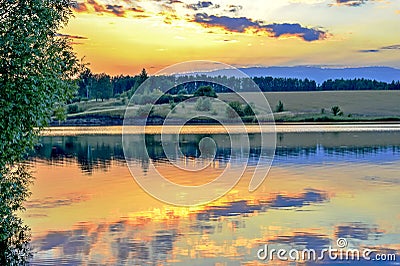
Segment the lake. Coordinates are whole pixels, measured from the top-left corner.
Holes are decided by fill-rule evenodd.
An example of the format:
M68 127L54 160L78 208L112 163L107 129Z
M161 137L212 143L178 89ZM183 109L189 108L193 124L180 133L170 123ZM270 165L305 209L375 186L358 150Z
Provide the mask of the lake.
M255 265L268 263L258 258L258 251L267 245L277 249L314 249L318 251L338 244L337 239L346 239L348 248L373 250L371 257L375 254L393 255L397 261L380 261L378 265L399 265L400 244L400 132L318 132L298 133L289 131L277 134L277 146L273 163L267 178L255 192L248 192L253 162L257 162L260 156L256 132L250 136L250 161L241 181L228 193L210 204L193 207L179 207L165 204L144 192L134 180L126 164L120 134L87 134L80 132L67 132L41 137L40 142L29 161L36 179L31 188L32 195L25 205L24 220L32 228L33 265ZM132 160L135 166L145 174L151 161L174 182L185 185L194 185L208 182L229 164L240 163L241 151L235 151L238 160L229 161L235 147L218 145L213 162L201 176L192 177L170 165L160 145L159 134L148 134L146 138L150 160L139 149ZM199 155L199 142L203 137L222 138L226 136L213 132L200 132L185 135L180 139L182 152L194 161ZM307 265L350 263L345 261L322 260L318 261L307 261ZM362 259L351 264L375 265L379 262ZM273 265L293 265L294 261L280 261L275 258Z

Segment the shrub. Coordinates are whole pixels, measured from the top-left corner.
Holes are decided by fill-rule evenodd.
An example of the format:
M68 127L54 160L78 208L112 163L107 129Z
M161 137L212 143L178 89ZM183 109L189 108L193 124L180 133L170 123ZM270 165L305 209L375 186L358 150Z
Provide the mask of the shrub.
M156 104L166 104L171 102L172 100L173 102L173 99L172 95L168 94L164 94L157 100Z
M77 104L70 104L72 105L68 105L67 109L67 113L70 114L78 113L79 109L79 108Z
M174 102L179 103L184 101L190 98L191 98L191 97L187 95L181 95L183 94L179 95L173 97L174 101Z
M217 95L214 89L210 86L201 86L194 92L194 96L197 97L203 96L217 98Z
M251 105L249 104L247 104L243 110L244 116L254 116L255 114L255 113Z
M242 106L240 102L235 101L233 102L229 102L229 107L226 108L226 114L228 118L234 118L238 116L243 116L244 114L244 112Z
M232 109L234 109L236 113L240 116L243 116L244 114L243 108L241 103L237 101L233 101L235 102L230 102L229 105Z
M209 98L204 97L200 97L196 102L195 109L198 111L210 111L212 106L212 104Z
M168 115L171 111L169 107L170 106L165 105L163 106L158 106L158 108L154 108L151 114L152 117L159 117L164 118L168 116Z
M77 97L73 97L71 100L71 103L76 103L81 101L81 98L79 96L75 96Z
M283 102L279 100L279 101L275 108L275 111L279 113L279 112L283 112L284 110L284 106Z
M170 110L174 110L171 112L175 113L176 110L173 109L176 107L176 104L172 99L169 103Z
M335 116L339 115L343 115L343 113L340 108L339 106L333 106L331 109L333 115Z
M147 104L143 106L140 106L136 113L137 113L137 116L141 118L145 118L151 115L153 111L153 105L151 104Z
M183 95L188 94L188 91L185 89L181 89L178 91L178 95Z

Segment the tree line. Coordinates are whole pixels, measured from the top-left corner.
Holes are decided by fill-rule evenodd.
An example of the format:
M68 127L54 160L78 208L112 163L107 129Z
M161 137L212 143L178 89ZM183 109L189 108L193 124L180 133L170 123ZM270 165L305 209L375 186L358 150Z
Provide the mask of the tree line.
M221 76L210 77L203 74L195 77L197 81L185 82L192 79L188 76L171 76L161 77L166 86L172 88L167 92L172 95L183 94L193 94L200 86L211 86L218 93L232 92L231 87L240 92L257 91L254 83L264 92L327 91L352 90L400 90L400 81L393 81L390 83L374 80L361 78L349 79L330 79L325 81L321 84L317 84L314 80L307 79L271 77L255 77L250 79ZM78 85L79 89L75 101L85 99L91 99L102 100L122 96L131 97L137 89L149 76L144 68L140 74L134 76L126 75L111 76L104 73L98 74L94 74L88 68L80 74Z

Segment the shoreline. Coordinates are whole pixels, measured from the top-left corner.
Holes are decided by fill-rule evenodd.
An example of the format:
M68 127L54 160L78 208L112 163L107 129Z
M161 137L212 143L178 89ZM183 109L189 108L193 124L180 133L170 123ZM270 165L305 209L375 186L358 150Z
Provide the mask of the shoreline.
M350 123L346 122L336 123L301 123L296 122L292 123L275 123L275 133L324 133L357 132L400 132L400 123L392 123L388 122L384 123L370 122L356 122ZM186 125L181 129L180 125L174 126L150 125L145 127L145 133L150 135L162 134L176 134L177 131L181 134L227 134L227 127L230 133L236 134L245 133L269 133L274 132L274 126L270 124L258 125L246 124L245 131L241 125L200 125ZM48 127L42 130L40 136L67 136L90 135L122 135L123 126L58 126L54 127ZM143 127L139 126L126 126L123 131L127 134L143 134Z

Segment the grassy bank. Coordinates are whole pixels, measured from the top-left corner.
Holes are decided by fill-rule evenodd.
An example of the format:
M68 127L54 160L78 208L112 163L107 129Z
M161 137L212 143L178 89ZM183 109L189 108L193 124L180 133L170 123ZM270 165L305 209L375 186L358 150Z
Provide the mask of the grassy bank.
M400 91L331 91L327 92L276 92L263 94L268 100L273 111L280 100L283 104L283 111L273 113L277 122L340 122L345 121L349 122L366 121L400 121ZM91 120L100 120L105 124L120 124L124 116L128 99L124 98L112 99L104 101L91 101L76 103L67 106L69 113L67 117L71 124L78 124L83 125L87 122L89 125ZM187 116L200 115L211 115L221 118L226 118L226 114L224 105L217 102L213 103L211 110L206 112L200 112L195 109L195 101L184 103L182 109ZM169 104L158 105L155 109L154 114L157 118L164 117L171 111ZM239 95L231 93L222 93L218 95L218 99L227 102L239 101L243 102ZM245 93L247 98L256 105L263 100L258 94L252 93ZM333 115L331 109L334 106L339 106L342 113L341 115ZM140 106L132 106L132 113L136 112ZM266 110L256 110L261 116ZM207 123L207 119L202 119L203 123ZM250 122L251 118L245 121Z

